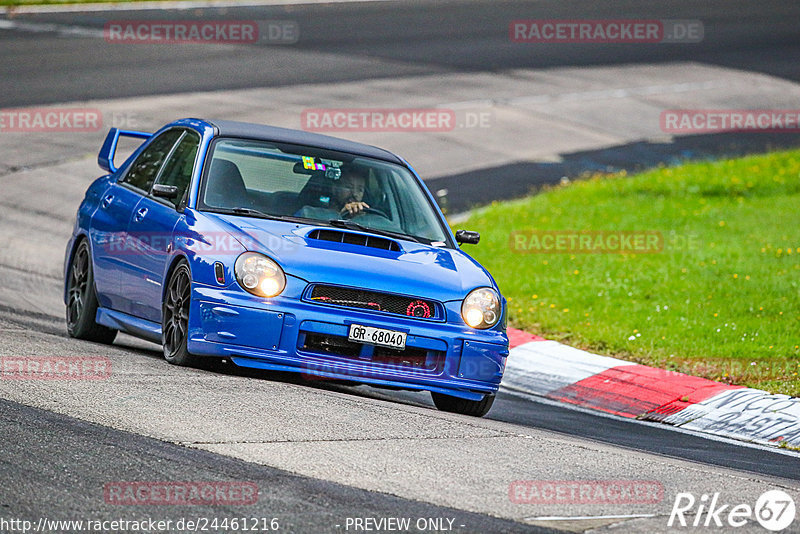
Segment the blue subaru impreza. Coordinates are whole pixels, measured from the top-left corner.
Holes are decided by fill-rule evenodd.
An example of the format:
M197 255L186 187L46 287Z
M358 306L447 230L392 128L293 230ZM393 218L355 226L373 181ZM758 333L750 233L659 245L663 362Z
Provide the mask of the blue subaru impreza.
M504 301L491 274L458 247L463 243L478 243L479 235L461 230L453 235L427 188L404 159L379 148L306 132L228 121L184 119L167 125L154 134L111 129L99 154L99 165L109 173L92 182L80 207L65 258L65 297L68 332L73 337L111 344L118 330L162 344L167 362L187 366L201 357L221 357L245 367L293 372L384 387L430 391L438 409L478 416L487 414L500 383L508 353ZM117 169L114 158L120 136L144 139L143 144Z

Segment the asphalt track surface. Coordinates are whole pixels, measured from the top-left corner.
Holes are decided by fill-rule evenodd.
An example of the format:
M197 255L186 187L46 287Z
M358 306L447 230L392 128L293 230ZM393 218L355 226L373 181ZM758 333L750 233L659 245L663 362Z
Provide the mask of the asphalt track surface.
M135 480L150 476L163 480L246 481L258 485L260 497L256 504L245 509L247 518L277 518L281 530L291 532L341 532L341 526L356 511L364 517L450 518L455 526L469 526L470 532L548 532L552 530L395 497L295 475L280 470L194 450L0 400L0 436L14 436L13 440L4 439L0 477L16 486L13 491L4 491L2 507L18 518L37 522L44 514L50 519L65 518L75 508L93 509L93 520L111 521L120 517L119 506L102 500L103 488L111 476L121 480ZM243 508L234 506L194 505L156 509L147 513L155 521L177 520L182 511L186 518L241 517Z
M658 65L686 59L800 80L800 28L800 3L778 1L753 3L709 2L620 2L599 5L594 2L429 2L348 4L245 8L205 11L132 12L17 15L11 20L102 28L107 20L160 18L291 19L299 23L302 40L293 46L160 47L147 45L124 47L54 32L0 31L0 107L15 107L81 100L208 90L351 81L407 75L557 66L640 63ZM343 532L335 525L348 516L455 517L471 532L537 531L538 527L404 497L360 481L342 485L331 478L300 475L301 469L271 467L120 430L115 424L101 425L61 414L57 405L47 411L2 399L0 409L0 476L5 482L0 494L0 510L4 516L39 518L44 514L65 518L90 509L94 518L117 517L118 509L103 504L100 489L107 480L254 480L264 489L260 503L246 514L286 517L287 530L298 532ZM619 419L602 417L515 395L501 394L485 424L536 432L542 439L565 440L601 463L606 446L660 463L675 459L708 473L733 473L747 480L798 486L800 468L794 456ZM706 40L690 49L684 45L539 47L536 52L507 42L508 21L519 18L639 18L698 19L704 22ZM0 268L0 313L3 329L0 341L8 355L27 351L71 353L78 345L65 337L57 293L59 281L51 275L28 277L25 261ZM295 389L309 398L334 393L400 416L407 411L435 416L426 395L321 385L308 385L288 377L221 368L202 377L242 378ZM23 206L24 215L6 220L2 227L30 233L29 248L21 257L26 261L50 243L44 236L52 214ZM157 375L177 372L160 361L154 347L125 340L114 347L122 356ZM742 151L771 143L768 137L705 140L710 154L732 142L742 143ZM218 515L228 510L194 508L190 510L148 509L149 516ZM553 465L553 479L578 459L564 458L564 465ZM627 467L610 465L596 475L607 478ZM47 404L49 399L16 398L22 403ZM641 150L621 150L629 162ZM4 184L16 193L26 190L23 184ZM447 185L454 188L464 177L455 175ZM90 344L86 352L102 354L102 348ZM773 143L797 144L782 137ZM82 195L77 189L68 198Z

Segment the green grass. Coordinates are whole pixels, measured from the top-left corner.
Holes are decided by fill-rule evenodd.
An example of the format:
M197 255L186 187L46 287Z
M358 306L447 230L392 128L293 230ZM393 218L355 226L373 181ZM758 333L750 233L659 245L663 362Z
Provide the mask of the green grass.
M598 353L714 379L794 395L800 395L800 284L800 150L737 159L694 163L652 170L635 176L617 175L594 176L513 202L492 205L474 212L462 227L481 231L482 239L478 246L465 248L496 276L499 286L509 301L509 322L513 326ZM512 250L511 232L534 230L660 231L665 245L660 253L522 253Z

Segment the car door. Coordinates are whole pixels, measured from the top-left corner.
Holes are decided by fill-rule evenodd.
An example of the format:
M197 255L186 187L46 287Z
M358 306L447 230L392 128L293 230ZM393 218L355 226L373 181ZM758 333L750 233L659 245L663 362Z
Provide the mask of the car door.
M102 295L101 305L130 314L129 294L131 279L132 260L139 252L132 247L127 235L127 229L135 209L150 189L158 172L183 131L170 130L155 137L126 170L121 178L104 193L99 206L93 218L93 236L96 272L96 285L99 295Z
M138 251L136 255L131 256L129 272L134 275L130 280L129 289L129 308L132 315L157 323L161 323L161 313L162 289L165 282L163 278L172 252L174 228L182 216L179 208L190 183L200 142L200 135L190 130L182 130L179 138L156 176L154 184L175 187L175 195L169 198L155 195L152 185L149 194L143 197L134 209L128 227L128 238L132 248Z
M99 306L124 311L124 292L120 285L120 271L125 268L126 255L125 246L125 233L133 210L142 198L140 194L114 183L103 194L98 207L93 216L90 233L94 263L94 276Z

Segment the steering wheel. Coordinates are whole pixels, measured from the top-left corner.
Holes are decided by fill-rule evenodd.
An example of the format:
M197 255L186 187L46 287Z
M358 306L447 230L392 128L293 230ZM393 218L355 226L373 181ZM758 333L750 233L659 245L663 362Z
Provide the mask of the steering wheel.
M350 219L361 215L368 214L378 215L379 216L391 220L391 218L381 210L374 208L365 208L354 214L351 214L349 211L345 210L344 213L340 213L340 216L345 219Z

